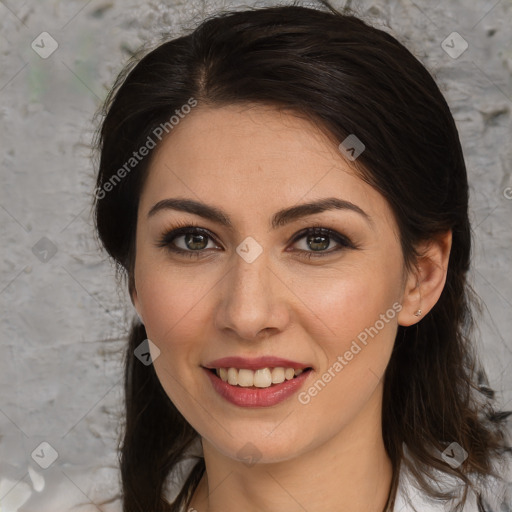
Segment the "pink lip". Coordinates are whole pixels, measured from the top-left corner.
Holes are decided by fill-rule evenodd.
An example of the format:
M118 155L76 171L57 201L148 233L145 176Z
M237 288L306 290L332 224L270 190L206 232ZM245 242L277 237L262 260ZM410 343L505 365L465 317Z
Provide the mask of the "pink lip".
M307 371L292 379L285 381L281 384L273 385L267 388L248 388L233 386L223 381L215 374L206 368L202 367L210 380L215 391L222 397L229 402L237 406L244 407L268 407L276 405L289 397L298 391L308 377L311 371ZM227 365L230 367L238 367L235 365ZM222 362L224 360L219 360L214 363ZM287 366L279 364L278 366ZM257 367L262 369L262 366Z
M255 370L263 368L272 368L279 367L299 369L302 369L313 366L310 364L305 364L290 360L271 356L264 356L252 359L241 357L226 357L212 361L204 365L205 368L213 369L220 368L225 368L248 369Z

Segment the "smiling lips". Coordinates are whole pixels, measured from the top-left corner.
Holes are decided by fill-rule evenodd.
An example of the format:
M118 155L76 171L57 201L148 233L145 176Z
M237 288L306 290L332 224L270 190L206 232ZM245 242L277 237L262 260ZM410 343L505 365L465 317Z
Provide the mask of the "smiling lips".
M309 374L312 367L309 365L274 357L264 357L253 359L236 357L217 359L203 366L214 388L223 398L236 405L246 407L262 407L275 405L297 391Z

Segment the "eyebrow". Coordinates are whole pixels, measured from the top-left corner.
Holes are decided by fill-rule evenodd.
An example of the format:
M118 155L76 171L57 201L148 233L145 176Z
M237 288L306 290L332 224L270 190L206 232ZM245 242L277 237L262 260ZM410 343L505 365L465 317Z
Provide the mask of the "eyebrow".
M280 210L273 215L271 222L272 229L283 226L301 218L314 214L336 209L352 211L360 215L371 225L373 225L371 217L358 206L348 201L333 197L329 197ZM167 210L173 210L186 212L197 215L231 229L234 227L227 214L219 208L200 202L191 199L175 198L168 198L158 202L152 207L148 213L148 218L159 212Z

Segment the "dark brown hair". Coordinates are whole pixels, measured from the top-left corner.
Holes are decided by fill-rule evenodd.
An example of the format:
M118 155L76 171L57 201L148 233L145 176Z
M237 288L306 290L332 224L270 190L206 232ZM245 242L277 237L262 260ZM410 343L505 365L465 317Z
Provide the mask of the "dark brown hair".
M494 410L492 391L485 386L484 373L479 369L471 340L472 320L470 290L465 278L470 264L471 233L468 215L468 189L466 169L458 133L448 105L430 73L401 43L384 31L372 27L347 12L338 12L323 0L318 10L295 5L221 13L202 22L191 34L164 42L141 58L135 57L119 76L105 104L105 112L96 143L100 155L95 202L96 225L102 244L127 277L132 292L138 200L151 157L143 159L119 180L114 176L161 123L165 122L193 97L201 105L219 106L248 103L265 104L306 116L326 133L336 145L354 133L367 147L358 159L359 176L387 198L400 229L402 249L407 265L414 265L417 244L452 229L453 241L444 291L434 308L414 327L399 327L393 352L385 374L382 427L385 444L396 475L402 463L410 469L421 487L432 496L448 498L436 489L437 471L455 476L471 486L470 475L493 475L493 462L504 450L505 438L502 423L507 415ZM179 413L162 388L152 365L144 366L134 356L134 350L147 336L143 325L134 322L127 347L125 380L126 416L121 451L121 470L125 512L178 511L187 503L204 472L204 460L199 458L174 503L170 504L164 498L165 481L198 434ZM455 441L469 453L465 463L455 469L445 463L438 454Z

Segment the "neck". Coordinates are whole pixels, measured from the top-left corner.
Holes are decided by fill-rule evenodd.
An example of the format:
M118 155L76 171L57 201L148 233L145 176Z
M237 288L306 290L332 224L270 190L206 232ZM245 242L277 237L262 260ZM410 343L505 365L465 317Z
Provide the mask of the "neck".
M299 455L285 461L269 463L258 463L251 466L223 455L204 438L203 443L206 471L192 499L189 510L201 512L233 512L237 511L257 512L274 510L319 512L327 510L342 510L346 512L384 512L392 484L392 465L384 446L380 419L382 395L381 391L374 394L365 408L353 422L314 450L306 450Z

